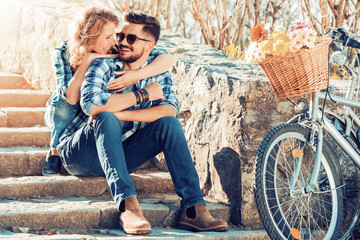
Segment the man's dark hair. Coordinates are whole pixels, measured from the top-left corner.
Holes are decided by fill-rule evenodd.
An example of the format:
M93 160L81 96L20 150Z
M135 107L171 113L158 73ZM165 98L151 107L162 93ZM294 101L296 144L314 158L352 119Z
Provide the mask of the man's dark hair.
M136 11L128 10L124 12L123 17L123 21L136 24L140 24L144 25L143 30L143 32L152 35L155 39L156 44L158 40L160 35L160 26L159 22L156 18L152 16L139 11Z

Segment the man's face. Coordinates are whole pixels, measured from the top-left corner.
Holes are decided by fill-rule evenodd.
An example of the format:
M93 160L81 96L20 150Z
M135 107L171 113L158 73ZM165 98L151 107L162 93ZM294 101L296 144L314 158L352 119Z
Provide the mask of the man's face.
M117 38L119 47L119 59L126 63L131 63L136 61L143 56L144 52L151 48L152 50L153 38L142 31L143 25L130 23L124 23L121 32L117 34Z

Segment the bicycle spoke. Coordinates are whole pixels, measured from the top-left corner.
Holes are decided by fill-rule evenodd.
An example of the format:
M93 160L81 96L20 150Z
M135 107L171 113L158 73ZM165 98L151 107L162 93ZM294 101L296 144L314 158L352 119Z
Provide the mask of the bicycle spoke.
M339 192L336 188L337 175L334 174L334 168L330 160L334 159L333 154L329 160L322 155L318 182L319 189L308 188L312 176L316 158L315 150L317 146L309 145L308 138L311 129L295 125L286 125L285 123L283 128L297 129L290 133L284 130L283 134L276 135L279 137L274 139L268 138L269 142L262 148L258 148L265 150L266 155L259 155L259 160L263 160L264 171L257 175L261 181L256 181L263 190L254 192L265 196L258 199L263 199L267 202L257 201L258 208L263 208L270 218L265 218L264 222L266 230L270 233L273 239L293 239L291 229L295 229L300 233L303 240L314 239L328 239L341 224L342 216L339 209L342 209L341 201L338 197ZM303 154L301 158L297 158L292 154L295 149L300 150ZM329 148L326 146L322 149L327 151ZM261 218L266 217L262 211ZM300 132L306 133L305 138ZM272 134L276 134L275 130ZM330 156L326 153L326 157Z

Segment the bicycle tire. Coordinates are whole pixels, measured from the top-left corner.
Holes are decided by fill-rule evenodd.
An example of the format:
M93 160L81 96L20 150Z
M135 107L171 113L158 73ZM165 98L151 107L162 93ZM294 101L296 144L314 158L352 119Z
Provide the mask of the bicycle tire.
M342 182L342 178L340 168L335 154L327 140L324 138L322 165L318 183L321 188L318 192L306 192L304 186L305 182L309 179L309 172L311 172L312 161L315 155L314 146L310 145L308 140L311 132L310 128L294 123L278 125L268 132L262 141L256 154L256 160L254 174L254 193L256 205L262 222L264 227L271 239L295 239L290 232L291 227L298 230L301 235L301 239L338 239L343 217L343 199L341 186ZM300 191L296 193L289 194L289 184L292 174L292 165L294 160L291 156L287 156L294 147L290 146L292 142L303 146L303 151L304 155L300 178L297 182L297 186ZM281 157L278 156L281 151Z
M344 184L343 193L344 218L339 237L340 240L360 239L360 231L353 231L354 228L358 228L360 225L360 171L350 159L330 136L325 132L324 136L329 142L332 148L339 157L340 168L341 170ZM325 115L336 128L351 145L356 149L360 149L360 144L355 130L351 130L348 136L344 133L346 128L344 121L340 117L335 115L331 112L325 110ZM305 114L298 114L291 119L286 123L298 123L304 125L310 122Z
M360 235L359 234L356 236L352 235L352 229L360 225L360 171L349 158L337 145L329 136L330 143L335 151L341 155L342 161L340 161L340 165L344 184L345 184L343 194L344 217L343 224L339 238L341 240L359 239ZM345 137L350 144L356 148L359 144L354 131L351 131L350 136L345 136L345 125L343 121L335 116L328 114L326 115L329 119L343 136Z

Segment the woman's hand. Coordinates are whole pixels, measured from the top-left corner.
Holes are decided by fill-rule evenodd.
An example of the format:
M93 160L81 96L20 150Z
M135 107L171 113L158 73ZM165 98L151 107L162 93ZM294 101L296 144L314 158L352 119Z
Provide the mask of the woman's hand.
M141 79L141 76L139 76L138 71L116 71L114 72L116 75L120 75L119 77L108 82L108 90L114 90L114 92L120 92L124 90L132 85Z

